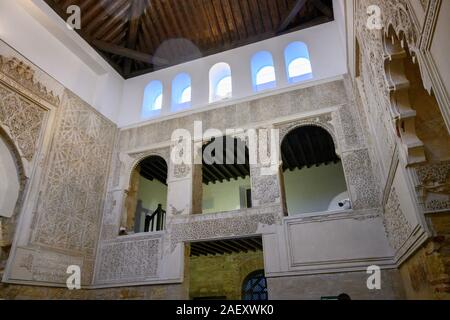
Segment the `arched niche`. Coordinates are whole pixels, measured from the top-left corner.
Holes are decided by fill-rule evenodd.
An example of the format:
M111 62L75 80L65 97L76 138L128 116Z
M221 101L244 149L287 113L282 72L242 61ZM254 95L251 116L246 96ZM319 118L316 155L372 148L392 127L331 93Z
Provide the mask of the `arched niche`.
M344 170L336 148L334 136L321 126L310 124L293 127L282 136L281 149L282 168L281 172L283 184L284 202L289 215L350 209L351 205Z
M249 151L245 141L235 137L229 136L217 136L203 144L201 151L202 155L201 176L201 188L199 178L194 187L194 193L202 194L201 209L199 205L196 213L213 213L231 211L252 208L251 182L250 177Z
M0 215L0 271L3 269L8 257L18 219L18 214L21 208L23 193L26 183L26 179L20 155L12 140L7 135L5 131L0 126Z
M161 231L165 229L165 213L167 206L167 187L168 167L167 162L163 156L151 153L144 156L139 157L133 164L129 173L129 186L125 193L126 195L124 209L122 216L120 228L120 234L122 235L145 232Z

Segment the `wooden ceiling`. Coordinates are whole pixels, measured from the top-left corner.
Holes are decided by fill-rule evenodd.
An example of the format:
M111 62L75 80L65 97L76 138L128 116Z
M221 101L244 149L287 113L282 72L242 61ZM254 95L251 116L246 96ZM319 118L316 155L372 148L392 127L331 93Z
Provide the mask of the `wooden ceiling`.
M291 171L295 169L309 168L313 166L319 166L323 164L327 165L333 163L338 163L340 160L335 151L335 146L332 137L326 130L316 126L305 126L296 129L289 133L283 141L281 149L283 165L283 171L289 170Z
M208 152L204 152L206 148L217 140L215 139L203 146L203 162L202 166L203 182L205 184L230 181L234 179L243 178L250 176L249 155L249 151L244 142L238 139L227 137L220 137L218 142L223 144L222 151L223 149L223 163L220 164L214 163L214 159L209 159ZM212 154L213 158L216 155ZM245 155L243 151L243 150L245 150Z
M139 170L140 175L146 179L151 181L156 180L167 186L167 177L168 169L166 161L162 157L156 156L151 156L141 161L137 169Z
M132 77L248 44L263 40L286 33L328 22L333 20L332 0L44 0L47 4L66 21L68 17L67 8L72 5L78 5L81 9L81 29L76 31L105 58L124 78Z
M254 252L263 250L263 245L261 237L251 237L245 238L214 241L200 242L195 242L191 243L191 256L200 256L217 255L230 254L244 252Z

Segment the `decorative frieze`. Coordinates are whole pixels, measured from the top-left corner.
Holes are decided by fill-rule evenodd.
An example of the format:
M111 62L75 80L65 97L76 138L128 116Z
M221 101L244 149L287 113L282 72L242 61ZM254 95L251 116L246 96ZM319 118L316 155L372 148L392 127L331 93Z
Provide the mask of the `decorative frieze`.
M171 239L172 251L178 243L186 241L207 240L215 239L223 237L233 237L254 235L257 231L259 226L267 225L268 226L281 223L281 206L277 205L272 205L258 208L222 213L203 215L198 215L178 216L172 219L169 231Z
M53 92L47 90L47 88L37 81L35 81L35 71L28 65L22 61L16 58L8 58L0 55L0 72L4 74L22 86L46 101L55 106L59 106L59 97L55 96Z

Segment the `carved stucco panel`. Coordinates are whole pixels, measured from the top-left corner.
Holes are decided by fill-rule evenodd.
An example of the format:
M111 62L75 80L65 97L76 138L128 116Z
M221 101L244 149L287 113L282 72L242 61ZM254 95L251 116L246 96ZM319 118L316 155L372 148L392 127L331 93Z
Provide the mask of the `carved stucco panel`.
M417 190L427 212L447 210L450 209L450 161L436 163L426 164L415 167L415 169L418 179Z
M380 191L373 174L372 166L368 150L366 149L362 149L344 153L342 159L344 170L352 200L352 205L354 209L364 209L380 207L381 201Z
M37 146L42 129L45 116L47 111L22 97L18 94L0 85L0 125L6 129L11 138L19 149L21 154L27 161L31 162L37 150Z
M394 187L390 191L389 197L385 206L384 215L384 224L388 239L392 247L397 251L400 249L407 240L411 234L412 230L412 226L406 218L401 208L398 195Z
M193 215L181 217L174 217L169 226L169 231L171 239L172 251L178 243L186 241L205 240L223 237L231 237L252 235L256 233L260 225L272 225L281 223L281 207L278 205L269 206L232 212L204 215Z
M56 249L65 250L89 256L94 255L98 234L104 194L116 129L114 125L96 112L92 108L70 92L66 90L62 100L60 117L52 146L50 160L47 166L46 178L41 188L41 195L36 210L38 220L34 228L33 242Z
M99 284L104 283L129 282L144 281L158 276L158 268L160 257L161 246L162 239L153 237L150 238L146 235L144 236L127 239L120 239L116 241L107 242L101 245L100 253L98 259L98 269L95 282Z

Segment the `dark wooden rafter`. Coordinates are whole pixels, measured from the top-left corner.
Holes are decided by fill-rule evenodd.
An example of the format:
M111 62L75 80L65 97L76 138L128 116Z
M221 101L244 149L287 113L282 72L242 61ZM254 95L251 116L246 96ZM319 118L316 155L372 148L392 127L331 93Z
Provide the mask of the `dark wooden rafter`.
M164 159L158 156L151 156L144 159L139 163L141 177L142 176L147 179L151 180L155 179L164 184L167 185L167 176L168 168L166 163Z
M236 180L239 178L244 178L250 175L249 160L249 154L248 149L243 142L236 138L226 137L220 137L223 143L223 163L219 164L215 163L211 164L207 164L203 158L202 170L203 174L203 182L207 184L211 182L215 183L218 182L231 181L232 179ZM240 156L238 155L243 152L238 152L238 145L242 143L245 148L245 154ZM211 142L203 146L203 150L214 141L213 139Z
M285 137L282 143L281 150L283 162L283 169L286 170L301 169L304 167L318 166L325 164L336 163L340 161L339 157L336 155L334 142L331 136L325 129L315 126L305 126L293 130Z
M209 241L195 242L191 243L191 256L197 256L220 255L238 253L243 253L262 251L263 249L262 238L256 236L254 237L240 238L236 239L216 240Z
M185 62L270 38L285 33L294 31L333 20L332 0L43 0L66 21L68 15L66 10L69 5L78 5L81 9L82 29L76 31L103 56L125 79ZM193 45L191 49L189 42Z
M277 28L277 33L281 33L281 32L285 31L292 22L294 19L305 6L308 0L296 0L294 4L287 15L282 21Z

